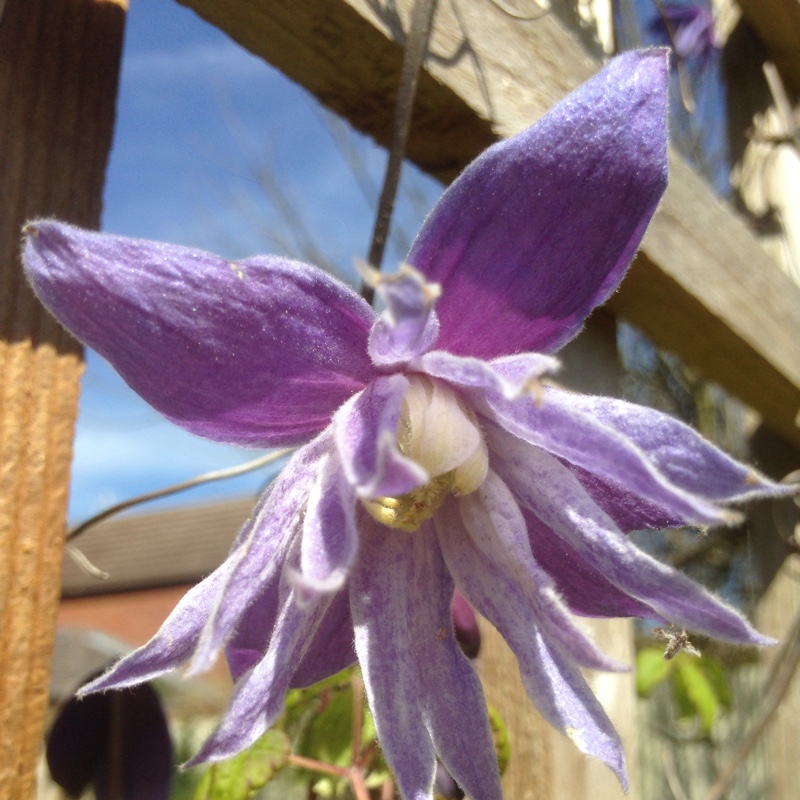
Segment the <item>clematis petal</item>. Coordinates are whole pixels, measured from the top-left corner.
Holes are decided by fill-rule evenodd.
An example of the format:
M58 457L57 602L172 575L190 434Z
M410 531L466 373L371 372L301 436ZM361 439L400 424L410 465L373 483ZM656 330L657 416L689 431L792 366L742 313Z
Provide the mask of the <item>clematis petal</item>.
M315 267L275 257L256 257L233 263L199 250L90 232L57 222L43 220L28 224L24 258L29 279L41 300L70 331L109 360L132 388L171 421L196 434L219 441L256 446L292 445L305 441L326 427L334 410L375 375L365 348L374 313L353 291Z
M227 571L216 602L207 614L201 635L187 672L190 676L201 673L212 667L220 650L230 638L243 614L262 590L281 572L290 544L300 529L309 494L317 481L326 459L333 449L333 437L329 429L294 454L260 502L246 528L246 541Z
M282 581L280 609L268 647L261 661L239 679L223 719L195 756L185 766L190 766L209 761L215 761L230 757L253 744L275 721L283 710L286 695L297 664L301 662L314 636L332 601L332 595L319 595L311 601L302 604L296 599L290 580Z
M496 760L482 692L477 676L455 640L450 611L453 584L442 559L435 536L426 526L415 534L387 530L368 518L361 524L362 547L351 580L351 599L357 651L381 745L406 800L431 800L437 750L446 768L469 796L489 800L502 798Z
M557 359L550 356L537 353L527 353L504 357L490 362L475 358L456 356L443 351L432 351L413 361L412 367L433 377L448 381L464 387L478 387L496 392L506 399L513 400L528 392L544 374L556 372L560 365Z
M571 472L550 455L537 448L530 448L505 435L502 453L496 453L498 461L503 463L503 472L514 495L612 583L650 606L664 619L716 638L736 643L765 645L772 642L754 630L742 616L681 573L657 561L636 548L595 503Z
M695 494L672 482L667 475L663 474L647 452L617 430L597 418L574 407L565 400L567 393L546 389L543 399L522 397L514 401L506 400L490 390L481 397L475 394L475 401L485 413L506 431L521 439L597 476L601 479L623 485L626 489L672 516L694 524L731 524L740 518L736 512L718 506L704 495Z
M621 434L646 453L654 465L670 482L684 490L719 503L728 503L781 494L788 496L796 491L791 487L775 484L750 467L736 461L706 440L690 427L670 416L653 409L608 397L580 395L553 389L548 391L548 402L557 402L562 407L593 417Z
M374 271L372 282L386 304L386 309L375 322L369 337L369 352L374 364L383 367L399 365L431 349L438 336L439 328L438 318L432 307L440 292L438 285L427 283L422 275L404 263L395 275L383 275Z
M361 393L352 398L335 414L333 425L336 443L345 475L361 497L397 496L407 493L426 482L429 476L419 465L401 455L397 443L398 426L404 396L410 383L401 373L390 376L376 379Z
M531 613L526 585L512 576L504 567L477 546L467 526L469 509L459 508L459 502L448 501L435 518L436 529L448 567L469 600L497 629L515 653L527 693L548 721L559 730L567 732L582 752L599 758L609 765L627 788L622 749L616 732L576 668L569 663L572 659L563 648L563 636L559 643L551 638L557 617ZM550 628L547 636L539 626L543 621ZM475 525L476 533L480 527L479 523Z
M448 513L446 523L437 526L448 562L458 583L475 602L483 614L486 597L492 597L492 608L505 614L506 624L513 618L525 625L531 617L550 642L578 665L594 669L624 671L628 668L604 655L578 626L556 591L553 580L534 559L525 522L516 501L502 480L491 471L481 488L452 505L458 506L461 522ZM493 616L485 614L494 623Z
M295 580L302 596L309 593L338 591L344 583L357 550L358 536L355 519L356 495L353 487L344 477L338 455L334 449L328 456L319 473L317 481L311 492L303 520L300 571Z
M487 358L522 351L553 352L576 334L590 310L605 300L618 284L629 265L667 183L666 122L667 94L667 58L665 49L627 53L612 60L601 73L576 90L529 130L487 150L453 183L430 214L413 245L406 261L443 287L436 309L440 322L439 348L457 354Z
M190 658L200 637L204 622L218 598L219 593L232 562L238 558L238 548L234 548L227 560L205 579L187 592L150 641L118 661L104 674L88 683L78 691L79 697L104 690L133 686L161 676L179 667Z
M535 558L544 570L552 577L559 593L572 611L579 615L593 617L626 617L633 616L665 622L650 606L631 596L610 582L600 571L585 560L578 552L527 509L522 508L522 512L527 526L531 548Z
M296 667L290 682L290 688L309 686L341 671L355 662L356 656L353 645L353 626L350 611L349 593L344 589L332 595L329 609L325 613L304 655ZM226 658L233 680L237 681L249 670L261 661L267 649L280 609L280 575L276 575L245 613L226 647Z

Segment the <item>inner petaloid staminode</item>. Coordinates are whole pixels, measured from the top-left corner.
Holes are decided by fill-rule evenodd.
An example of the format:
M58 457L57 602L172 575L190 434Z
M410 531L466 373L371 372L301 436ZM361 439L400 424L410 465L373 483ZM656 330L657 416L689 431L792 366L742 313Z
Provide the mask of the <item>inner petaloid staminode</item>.
M398 446L403 455L419 464L431 476L428 482L407 494L394 497L369 498L362 501L369 513L379 522L390 527L413 532L440 507L449 493L459 496L467 495L481 486L488 472L488 456L485 441L475 416L444 383L419 375L409 376L409 387L404 397L401 415L398 425Z

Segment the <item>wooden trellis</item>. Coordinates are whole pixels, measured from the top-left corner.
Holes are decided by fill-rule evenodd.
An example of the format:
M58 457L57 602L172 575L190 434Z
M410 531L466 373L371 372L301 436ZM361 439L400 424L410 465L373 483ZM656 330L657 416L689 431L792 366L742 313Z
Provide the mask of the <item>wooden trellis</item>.
M0 410L0 615L0 799L31 798L47 693L48 662L58 595L69 462L80 366L77 348L39 308L19 274L18 233L25 218L48 213L89 226L98 224L104 171L111 135L126 0L8 0L0 5L0 257L1 405ZM670 188L630 275L610 304L613 312L639 325L660 345L675 352L750 405L787 440L800 444L796 417L800 404L800 289L779 271L741 220L678 159L672 159ZM440 3L408 151L409 157L434 175L449 180L488 143L521 130L597 69L598 62L576 22L571 4L554 2L552 12L530 23L513 18L487 0ZM403 33L412 0L185 0L186 5L313 92L324 103L385 144L389 137L393 94L401 64ZM506 778L508 798L582 796L574 781L598 793L591 766L577 766L572 752L535 723L507 682L517 673L497 646L485 667L491 700L502 706L531 761ZM796 0L742 1L742 7L775 55L788 86L800 86L800 6ZM609 333L594 335L585 347L604 346Z

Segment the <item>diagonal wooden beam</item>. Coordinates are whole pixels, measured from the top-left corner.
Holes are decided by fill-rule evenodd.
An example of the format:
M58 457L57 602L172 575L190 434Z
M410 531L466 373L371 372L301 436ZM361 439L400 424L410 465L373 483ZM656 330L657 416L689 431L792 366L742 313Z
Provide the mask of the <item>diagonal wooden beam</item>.
M102 189L115 114L116 91L126 0L8 0L0 5L0 195L0 625L0 798L27 800L35 796L35 778L49 693L49 674L59 596L73 432L82 362L79 347L37 302L22 276L19 245L24 220L49 214L90 227L99 225Z
M769 425L796 442L800 442L795 416L800 408L800 289L783 275L736 214L718 200L690 170L674 158L670 187L633 270L610 307L643 329L661 346L672 350L761 413ZM515 19L491 2L440 3L432 40L432 54L418 92L418 109L408 150L410 158L430 173L447 181L496 137L508 136L524 128L597 69L599 64L580 40L580 29L561 5L553 4L553 11L532 22ZM265 58L377 141L387 143L401 54L402 31L412 0L316 0L312 4L288 0L180 0L256 54Z

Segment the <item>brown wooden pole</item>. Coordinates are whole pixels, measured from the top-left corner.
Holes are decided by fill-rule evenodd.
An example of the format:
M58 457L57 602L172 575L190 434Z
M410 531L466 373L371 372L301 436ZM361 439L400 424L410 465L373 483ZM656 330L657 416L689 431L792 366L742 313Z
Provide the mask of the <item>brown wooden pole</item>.
M99 225L102 191L113 129L126 0L6 0L0 21L0 799L21 800L33 797L48 695L50 664L59 595L73 431L82 367L80 348L39 305L22 276L19 253L20 228L27 218L53 215L91 228Z

